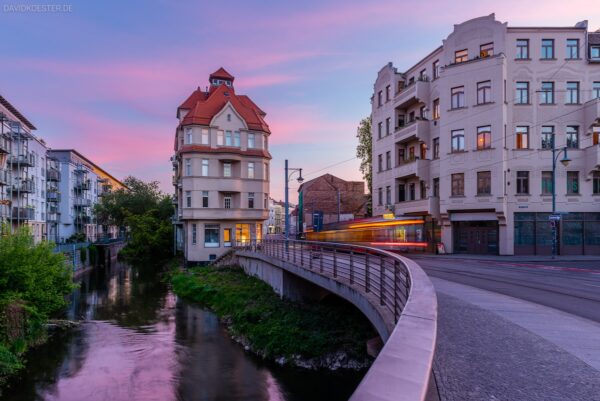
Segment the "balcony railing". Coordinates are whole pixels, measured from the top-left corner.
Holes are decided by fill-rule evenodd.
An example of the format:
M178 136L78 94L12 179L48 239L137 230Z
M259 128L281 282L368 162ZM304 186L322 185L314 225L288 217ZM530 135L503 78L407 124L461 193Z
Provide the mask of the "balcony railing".
M57 222L58 220L58 215L59 214L55 213L48 212L47 217L47 221L50 222Z
M35 156L30 152L19 154L13 154L9 155L8 160L7 160L9 164L14 165L26 167L35 167Z
M75 199L74 197L74 206L79 207L90 207L91 205L91 199L84 198L80 198L76 197Z
M56 182L60 181L60 172L57 170L52 168L47 170L47 180L50 181Z
M26 220L30 220L34 219L35 215L35 209L27 207L12 207L12 219Z
M35 192L35 185L34 181L28 179L26 180L14 180L10 188L12 192L33 193Z
M0 135L0 153L5 154L10 152L10 142L6 136L4 135Z
M75 223L78 224L90 224L91 222L91 216L90 216L86 214L76 214L75 217Z
M77 190L85 191L90 190L91 186L91 181L88 179L84 180L77 180L75 183L74 188Z
M429 104L429 99L430 95L429 91L430 87L428 78L420 78L397 91L394 98L394 107L397 109L403 109L408 107L415 103L420 102L427 104Z
M0 186L9 184L9 173L7 170L1 169L0 170Z

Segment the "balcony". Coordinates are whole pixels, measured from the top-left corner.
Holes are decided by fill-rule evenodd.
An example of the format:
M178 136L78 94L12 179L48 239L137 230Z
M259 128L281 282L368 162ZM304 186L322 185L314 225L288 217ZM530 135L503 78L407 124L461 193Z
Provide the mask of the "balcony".
M7 185L8 185L9 181L9 173L7 170L1 169L0 170L0 186Z
M46 197L48 202L53 202L57 203L60 202L61 198L60 194L58 191L54 191L48 190Z
M75 167L74 172L77 174L84 174L88 172L87 168L82 164L77 164Z
M426 79L419 79L398 91L394 98L394 108L399 109L405 109L417 103L422 103L429 104L430 100L430 82Z
M172 204L174 205L178 205L178 199L177 195L173 195L172 198Z
M600 123L600 99L594 99L587 102L583 105L584 111L584 121L585 127L591 127L592 125Z
M91 199L81 198L78 197L74 198L74 206L77 207L90 207L91 205Z
M417 177L421 180L428 182L430 174L430 160L423 160L416 158L413 160L408 160L404 161L394 168L393 171L394 178L401 179L407 179L413 177Z
M399 202L394 205L394 210L396 215L398 216L410 214L414 215L421 214L429 214L434 216L439 214L439 197L427 197L429 198L409 201Z
M47 213L50 214L60 214L59 208L57 205L53 204L49 204L47 207Z
M35 209L28 207L12 207L12 219L25 220L33 220L35 216Z
M47 221L50 222L58 222L58 215L59 214L55 213L48 212L47 215Z
M86 180L76 180L74 187L75 190L86 191L90 190L91 186L91 181L88 179L84 179Z
M0 204L0 219L6 219L10 217L10 206L6 204Z
M172 182L173 186L180 186L181 184L181 183L179 179L175 174L172 178Z
M10 153L10 142L8 138L4 135L0 135L0 154L5 154Z
M26 179L24 180L13 180L13 182L10 188L11 192L32 193L36 192L35 191L35 185L34 181Z
M52 182L56 182L60 181L60 173L58 170L51 168L50 167L47 171L47 180Z
M90 224L91 222L91 216L88 215L83 213L79 213L75 215L75 224Z
M405 143L414 140L418 140L429 144L430 130L430 124L429 120L418 119L413 122L409 123L406 125L399 127L395 128L395 138L396 142Z
M592 171L597 170L600 166L600 145L593 145L584 149L585 173L591 175Z
M21 154L13 154L9 155L7 162L12 165L24 167L35 167L35 158L33 154L28 152Z

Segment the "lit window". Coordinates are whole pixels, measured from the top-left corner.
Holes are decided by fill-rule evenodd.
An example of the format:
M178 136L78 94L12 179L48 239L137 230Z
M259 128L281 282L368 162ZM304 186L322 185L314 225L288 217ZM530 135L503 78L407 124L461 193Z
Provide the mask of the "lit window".
M208 248L218 248L220 245L219 239L220 225L216 224L205 224L204 233L204 246Z
M477 132L477 148L478 150L487 149L491 148L491 126L484 126L482 127L478 127Z
M455 63L461 63L467 61L468 61L468 50L466 49L462 50L460 50L455 52Z
M461 152L465 150L464 134L464 130L460 129L462 130L453 130L451 134L451 151L454 152Z
M493 43L488 43L480 46L480 57L483 58L490 57L494 55L494 48Z
M515 131L516 139L516 149L529 149L529 127L527 126L517 126Z

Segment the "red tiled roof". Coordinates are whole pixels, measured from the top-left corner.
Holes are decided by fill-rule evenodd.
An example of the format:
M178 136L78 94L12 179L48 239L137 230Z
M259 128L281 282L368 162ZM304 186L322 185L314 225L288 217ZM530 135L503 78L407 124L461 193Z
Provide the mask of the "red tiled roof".
M181 123L182 126L195 124L202 125L209 125L213 117L229 102L246 123L249 129L254 130L262 131L270 134L270 129L264 119L266 113L257 106L248 96L242 95L236 95L234 88L226 85L219 85L217 86L212 86L208 93L198 90L194 91L180 106L178 110L189 110L188 114L184 117Z
M230 74L222 67L219 68L219 69L211 74L210 73L209 79L215 78L229 80L233 81L234 77Z
M243 150L239 148L235 147L227 147L211 148L210 146L196 145L185 145L181 147L178 153L180 154L185 153L193 153L198 152L202 153L225 154L234 154L246 156L251 156L262 157L266 158L271 159L272 157L268 151L263 149L251 149Z

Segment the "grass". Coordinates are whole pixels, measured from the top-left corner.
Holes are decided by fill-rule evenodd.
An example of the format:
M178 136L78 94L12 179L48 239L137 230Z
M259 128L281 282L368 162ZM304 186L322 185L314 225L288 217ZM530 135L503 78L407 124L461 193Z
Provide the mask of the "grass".
M366 318L352 305L345 303L324 304L315 302L307 303L294 302L280 299L270 286L257 278L246 275L240 267L217 268L211 267L200 267L191 270L189 275L182 272L173 274L171 281L175 293L184 299L209 307L221 318L227 317L233 335L241 335L249 341L254 351L270 359L282 356L287 357L299 355L303 358L319 357L332 352L345 351L348 356L359 359L367 358L366 340L377 335Z

